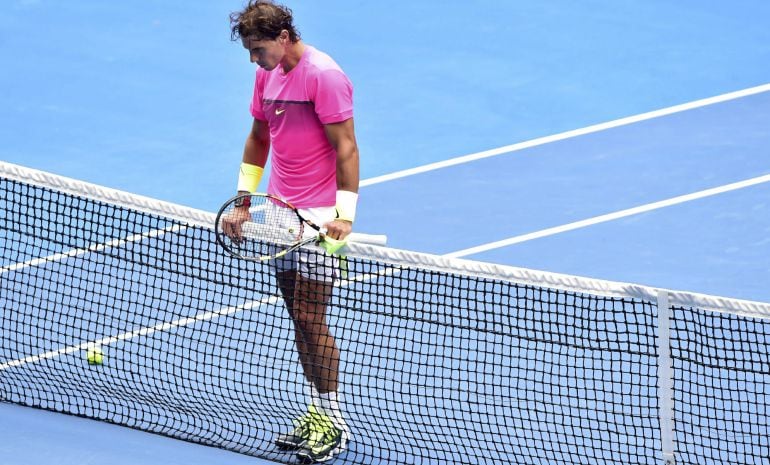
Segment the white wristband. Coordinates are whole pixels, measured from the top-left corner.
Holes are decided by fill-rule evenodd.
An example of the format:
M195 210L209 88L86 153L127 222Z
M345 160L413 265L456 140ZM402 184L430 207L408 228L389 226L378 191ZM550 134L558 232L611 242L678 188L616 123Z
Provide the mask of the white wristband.
M338 190L336 193L336 205L337 219L353 222L355 218L358 196L358 194L350 191Z

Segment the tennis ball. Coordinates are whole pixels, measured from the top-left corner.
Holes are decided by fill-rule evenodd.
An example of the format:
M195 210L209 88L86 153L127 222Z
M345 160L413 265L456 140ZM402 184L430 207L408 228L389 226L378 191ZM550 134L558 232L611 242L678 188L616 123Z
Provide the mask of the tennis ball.
M87 350L86 358L89 364L92 365L102 365L104 360L104 356L103 352L100 347L92 347Z

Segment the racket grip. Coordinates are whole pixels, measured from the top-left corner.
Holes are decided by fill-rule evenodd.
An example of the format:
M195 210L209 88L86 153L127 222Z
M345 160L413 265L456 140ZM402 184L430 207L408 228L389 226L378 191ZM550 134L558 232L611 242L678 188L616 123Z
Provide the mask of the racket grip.
M357 233L353 232L346 238L350 241L356 243L374 245L381 246L385 246L387 242L387 235L380 235Z

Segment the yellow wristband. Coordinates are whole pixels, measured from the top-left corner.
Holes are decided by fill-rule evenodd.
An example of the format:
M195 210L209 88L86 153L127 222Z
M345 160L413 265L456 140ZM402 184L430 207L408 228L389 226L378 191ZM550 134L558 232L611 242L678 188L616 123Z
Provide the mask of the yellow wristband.
M264 170L262 167L244 162L240 166L240 170L238 178L238 182L237 191L245 191L251 193L255 192L263 175Z
M337 219L353 222L355 218L358 194L350 191L338 190L336 193L336 205Z

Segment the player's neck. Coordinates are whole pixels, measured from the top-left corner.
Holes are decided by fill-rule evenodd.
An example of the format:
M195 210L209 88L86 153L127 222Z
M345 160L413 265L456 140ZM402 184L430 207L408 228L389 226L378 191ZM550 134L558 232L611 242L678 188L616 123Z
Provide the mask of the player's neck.
M287 48L283 59L281 65L284 74L288 73L295 68L301 59L305 49L304 43L300 40L295 43L291 43Z

